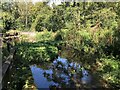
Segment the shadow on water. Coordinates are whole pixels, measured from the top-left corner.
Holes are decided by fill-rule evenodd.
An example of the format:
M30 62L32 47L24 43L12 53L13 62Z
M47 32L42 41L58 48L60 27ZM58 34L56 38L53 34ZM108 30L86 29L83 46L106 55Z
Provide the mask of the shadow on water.
M54 88L80 88L84 86L86 87L90 87L91 82L92 80L91 76L88 71L83 68L85 67L82 67L79 63L73 62L68 62L68 60L64 58L58 57L57 59L52 62L54 63L43 65L32 65L30 66L34 80L34 82L37 88L39 89L44 88L49 88L47 89Z

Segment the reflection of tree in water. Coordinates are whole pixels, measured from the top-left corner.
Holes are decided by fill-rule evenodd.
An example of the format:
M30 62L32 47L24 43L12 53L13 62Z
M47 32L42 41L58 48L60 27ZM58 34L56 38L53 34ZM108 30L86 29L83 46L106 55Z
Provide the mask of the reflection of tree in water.
M66 59L66 61L61 59L61 61L59 60L53 61L53 64L50 69L52 70L52 73L50 73L44 72L44 77L46 77L48 81L53 81L58 84L54 85L56 84L52 85L50 85L50 88L61 88L59 87L66 88L73 88L80 87L82 83L81 84L81 79L83 83L84 82L84 84L89 83L89 81L85 81L83 80L88 80L86 79L90 80L88 77L89 75L87 71L82 68L79 64L75 63L68 63Z

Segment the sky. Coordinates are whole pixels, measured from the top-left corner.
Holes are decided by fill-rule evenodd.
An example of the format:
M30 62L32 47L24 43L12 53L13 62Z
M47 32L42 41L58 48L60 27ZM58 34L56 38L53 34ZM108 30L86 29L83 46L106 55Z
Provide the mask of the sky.
M52 6L53 2L55 5L60 5L63 0L49 0L48 6L49 5L51 8ZM42 2L46 0L32 0L33 4L35 4L37 2Z
M41 0L32 0L33 4L35 4L37 2L43 1Z
M72 1L73 3L74 0L4 0L0 0L2 2L8 2L12 1L21 2L28 1L26 2L31 2L32 1L35 5L36 2L40 2L41 1L41 2L50 1L50 4L54 2L56 5L62 4L60 3L65 1L69 2L67 1L71 2ZM87 2L101 2L106 1L104 0L85 0ZM120 1L120 0L106 0L107 3L108 2L116 2ZM75 0L77 2L79 1L80 2L84 2L84 0L79 0Z
M61 4L61 1L64 1L62 0L50 0L50 3L54 3L53 2L57 5ZM33 4L34 3L42 1L40 2L44 1L48 1L46 0L32 0Z

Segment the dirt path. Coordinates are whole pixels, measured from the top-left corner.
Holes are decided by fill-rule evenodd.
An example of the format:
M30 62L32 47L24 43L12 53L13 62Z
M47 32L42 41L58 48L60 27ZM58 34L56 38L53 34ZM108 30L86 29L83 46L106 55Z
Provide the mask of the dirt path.
M31 42L35 42L36 40L35 35L36 37L36 32L20 32L20 35L26 36L28 37L24 38L23 37L24 41Z
M36 35L36 32L20 32L21 35L25 35L34 36Z

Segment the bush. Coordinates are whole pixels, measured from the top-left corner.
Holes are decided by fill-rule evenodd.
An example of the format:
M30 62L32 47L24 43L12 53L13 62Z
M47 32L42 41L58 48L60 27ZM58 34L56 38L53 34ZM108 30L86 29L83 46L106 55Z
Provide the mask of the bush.
M36 40L38 41L42 41L53 40L53 33L46 30L42 31L44 32L38 32L36 35Z
M56 47L46 44L47 45L41 45L44 43L38 43L30 44L32 43L27 43L23 42L25 43L21 43L21 45L18 45L19 49L18 47L17 56L19 60L20 58L23 62L24 63L30 63L28 62L33 63L38 62L38 63L46 61L48 61L52 60L56 57L57 53L58 52Z
M117 85L118 84L120 83L120 75L119 77L120 73L120 69L119 71L120 67L120 62L113 57L114 58L101 58L101 61L103 61L102 66L99 71L102 71L101 75L102 74L104 79L108 81L109 83L113 84L113 83Z

